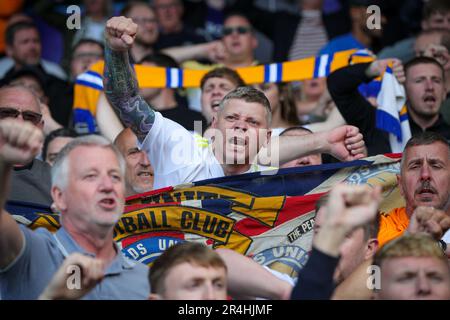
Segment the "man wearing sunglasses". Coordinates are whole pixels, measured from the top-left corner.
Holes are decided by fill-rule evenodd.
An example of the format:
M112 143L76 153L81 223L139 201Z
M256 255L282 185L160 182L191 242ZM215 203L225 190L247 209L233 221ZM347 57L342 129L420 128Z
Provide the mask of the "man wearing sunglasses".
M11 182L9 194L7 199L11 205L15 202L26 202L50 207L52 200L50 193L51 185L50 170L50 166L41 160L35 159L25 165L15 165L11 177ZM0 121L7 119L15 118L21 121L31 123L42 131L44 123L39 100L35 94L29 89L23 86L17 85L15 86L7 86L0 88Z
M224 64L225 65L230 68L246 67L255 64L254 50L257 48L258 42L253 32L251 24L245 16L238 14L231 14L224 21L222 41L226 52Z

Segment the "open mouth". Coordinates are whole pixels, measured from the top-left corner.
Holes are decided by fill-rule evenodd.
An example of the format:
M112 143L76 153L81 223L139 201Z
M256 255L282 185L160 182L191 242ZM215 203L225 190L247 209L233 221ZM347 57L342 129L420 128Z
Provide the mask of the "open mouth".
M116 206L116 200L113 198L105 198L99 201L100 205L100 206L105 209L114 209Z
M424 189L420 189L418 192L418 194L436 194L435 190L430 188L422 188Z
M212 100L211 102L211 106L214 110L214 108L218 108L220 104L221 100Z
M319 86L319 82L317 81L312 81L309 83L309 87L311 88L315 88Z
M152 173L149 171L141 171L136 174L140 177L148 177L152 176Z
M232 42L231 46L234 48L239 48L241 46L240 42Z
M432 95L429 95L425 96L423 100L424 100L425 103L430 104L434 104L436 102L436 98Z
M245 138L237 137L233 137L228 140L230 144L232 144L238 146L246 146L247 144L247 140Z
M435 189L431 187L424 187L426 188L421 188L416 191L416 194L420 197L422 201L431 201L432 199L437 193Z

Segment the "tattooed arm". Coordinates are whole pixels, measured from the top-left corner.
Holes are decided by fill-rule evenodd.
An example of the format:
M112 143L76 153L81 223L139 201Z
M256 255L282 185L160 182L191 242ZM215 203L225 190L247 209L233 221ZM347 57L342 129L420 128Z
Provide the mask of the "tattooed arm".
M104 86L106 97L121 120L126 126L131 128L138 138L141 143L152 127L155 117L154 111L138 93L138 85L135 74L129 62L128 51L134 41L137 30L137 25L130 19L123 17L114 17L108 20L105 30L105 36L106 40L105 51Z

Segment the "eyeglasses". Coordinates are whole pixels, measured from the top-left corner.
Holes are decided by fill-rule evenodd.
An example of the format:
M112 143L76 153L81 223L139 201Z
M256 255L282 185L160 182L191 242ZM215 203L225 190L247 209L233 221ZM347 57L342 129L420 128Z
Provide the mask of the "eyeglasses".
M238 34L242 35L250 32L251 30L251 28L249 27L242 26L239 26L235 27L224 27L223 30L223 35L226 36L231 35L235 30Z
M20 111L16 109L12 108L0 108L0 119L11 118L17 118L21 113L23 120L31 122L35 125L39 124L42 118L42 114L37 113L32 111Z

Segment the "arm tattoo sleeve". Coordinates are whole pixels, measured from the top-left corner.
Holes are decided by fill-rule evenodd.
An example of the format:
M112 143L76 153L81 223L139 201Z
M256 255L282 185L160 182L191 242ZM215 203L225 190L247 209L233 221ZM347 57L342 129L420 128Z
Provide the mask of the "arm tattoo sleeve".
M111 50L106 44L105 49L104 88L106 96L112 106L125 126L130 127L136 135L140 142L143 141L154 123L155 115L154 111L138 93L138 84L133 70L129 63L127 52L118 52Z

